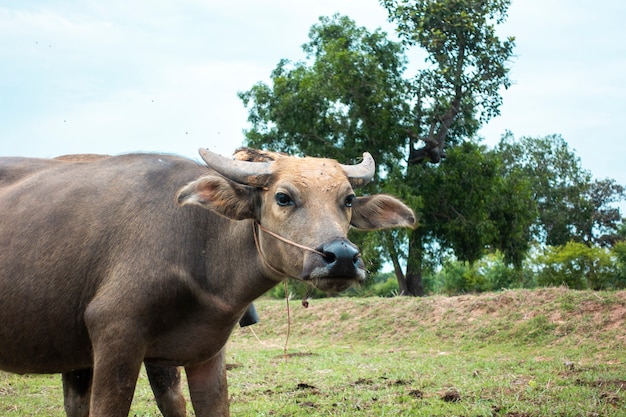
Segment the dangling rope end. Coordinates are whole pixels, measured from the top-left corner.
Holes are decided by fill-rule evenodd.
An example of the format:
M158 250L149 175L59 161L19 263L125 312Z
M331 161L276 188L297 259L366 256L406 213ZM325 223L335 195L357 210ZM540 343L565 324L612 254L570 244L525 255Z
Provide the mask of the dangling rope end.
M286 302L287 318L288 319L287 326L287 333L283 350L284 350L284 359L287 360L288 358L287 350L288 348L288 343L290 335L290 331L291 319L290 315L289 298L288 284L286 280L282 282L284 283L284 289Z

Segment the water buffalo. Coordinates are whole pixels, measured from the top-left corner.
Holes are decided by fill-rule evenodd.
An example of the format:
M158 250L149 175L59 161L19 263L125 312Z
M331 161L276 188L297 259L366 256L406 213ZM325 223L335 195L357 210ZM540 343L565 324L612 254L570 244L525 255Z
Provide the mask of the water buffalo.
M0 157L0 369L18 373L63 373L67 415L128 416L141 363L145 361L152 381L172 381L177 386L159 385L167 416L185 415L176 375L166 375L184 366L193 407L197 416L229 416L224 347L231 331L253 300L285 278L299 279L325 291L340 291L365 279L366 272L357 247L346 238L349 226L366 230L414 226L414 212L390 195L355 196L353 189L368 183L374 174L374 161L367 152L358 165L342 165L331 159L290 157L286 155L243 149L232 159L201 149L206 166L179 157L156 154L135 154L71 161Z

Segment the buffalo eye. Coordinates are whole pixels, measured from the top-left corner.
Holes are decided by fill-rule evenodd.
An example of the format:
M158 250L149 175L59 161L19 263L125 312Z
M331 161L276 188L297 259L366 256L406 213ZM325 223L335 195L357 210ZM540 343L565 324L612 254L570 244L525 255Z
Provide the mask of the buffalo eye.
M356 197L355 195L349 195L345 200L344 205L349 208L353 206L354 201Z
M281 206L285 206L294 205L294 203L290 196L284 193L280 192L275 195L275 197L278 205Z

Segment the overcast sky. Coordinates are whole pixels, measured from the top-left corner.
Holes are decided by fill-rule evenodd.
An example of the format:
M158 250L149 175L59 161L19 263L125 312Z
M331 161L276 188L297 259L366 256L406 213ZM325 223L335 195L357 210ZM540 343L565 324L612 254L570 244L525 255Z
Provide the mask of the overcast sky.
M259 81L266 81L280 59L302 60L304 56L300 46L308 40L308 31L321 15L346 14L359 25L394 32L385 11L376 0L257 1L241 0L236 2L205 0L104 0L0 0L0 155L50 157L70 153L101 153L114 154L137 151L161 151L196 158L197 147L203 146L227 155L242 143L247 113L237 95ZM562 134L596 178L611 177L626 186L626 136L622 125L626 120L626 0L513 0L507 23L499 28L500 36L515 35L517 44L511 74L514 85L503 94L502 114L481 131L488 144L495 144L507 128L517 137ZM410 62L416 68L424 63Z

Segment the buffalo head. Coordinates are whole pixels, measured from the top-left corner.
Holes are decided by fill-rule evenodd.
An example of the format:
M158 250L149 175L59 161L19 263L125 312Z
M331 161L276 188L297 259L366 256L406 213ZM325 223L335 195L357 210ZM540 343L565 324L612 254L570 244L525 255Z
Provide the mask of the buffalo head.
M191 182L179 191L178 200L180 204L200 205L232 220L252 219L255 226L249 231L253 235L262 261L272 277L281 280L289 276L305 281L322 290L334 292L344 290L365 279L366 273L359 249L346 237L350 226L364 230L371 230L398 227L414 227L415 213L396 198L386 195L355 196L354 189L369 183L375 172L374 160L369 153L364 153L362 162L356 165L343 165L332 159L291 157L283 154L245 149L239 150L231 160L201 148L200 154L209 167L216 171Z

